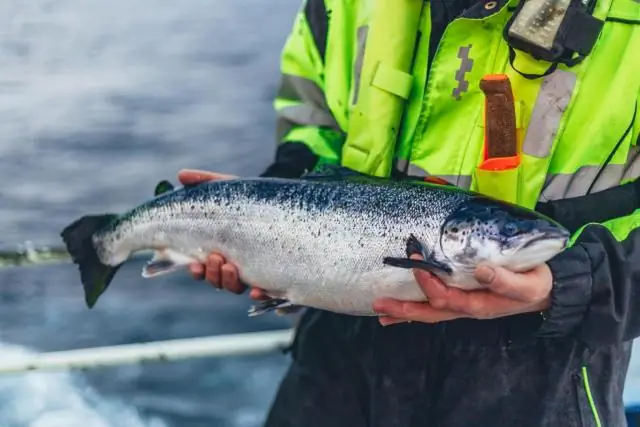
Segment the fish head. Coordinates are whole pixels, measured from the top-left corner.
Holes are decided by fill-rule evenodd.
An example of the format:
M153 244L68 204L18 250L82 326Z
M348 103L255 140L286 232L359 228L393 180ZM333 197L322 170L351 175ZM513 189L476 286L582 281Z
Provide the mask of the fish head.
M472 269L482 262L507 268L513 271L524 271L529 270L545 262L566 248L570 235L564 227L546 216L522 207L481 197L476 197L463 204L451 214L443 224L441 231L440 244L443 255L456 264Z

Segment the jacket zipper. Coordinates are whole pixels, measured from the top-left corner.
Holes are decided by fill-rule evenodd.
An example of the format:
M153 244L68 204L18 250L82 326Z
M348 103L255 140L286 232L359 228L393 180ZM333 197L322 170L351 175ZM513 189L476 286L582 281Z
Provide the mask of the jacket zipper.
M572 374L575 381L576 391L576 403L578 406L579 413L582 413L582 405L580 393L584 392L591 411L591 416L596 427L603 427L593 395L591 392L591 386L589 383L589 373L586 366L583 366L579 373Z
M632 130L634 125L637 114L637 103L634 106L634 112L631 120L629 125L621 137L616 144L614 148L610 153L598 172L596 176L590 185L586 193L586 194L590 194L593 188L597 182L604 170L609 164L616 153L620 147L622 143L627 137Z
M596 427L603 427L601 421L591 390L589 380L587 366L582 366L581 371L581 375L579 374L576 375L576 379L578 380L578 386L579 384L579 379L582 378L582 386L586 395L593 418L595 422ZM577 394L578 404L580 406L580 399Z

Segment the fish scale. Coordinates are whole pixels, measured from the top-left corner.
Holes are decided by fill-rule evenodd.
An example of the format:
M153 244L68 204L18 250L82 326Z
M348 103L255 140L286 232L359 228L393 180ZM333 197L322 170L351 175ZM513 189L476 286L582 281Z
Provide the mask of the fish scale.
M478 251L471 236L489 241L491 233L469 233L458 254L443 247L443 231L451 218L464 207L477 206L467 215L456 219L460 225L487 214L488 209L520 213L514 207L453 187L406 181L376 179L353 174L313 175L300 179L248 178L208 182L167 192L121 215L91 216L93 223L80 219L65 229L63 237L80 268L88 304L92 306L113 276L103 284L92 273L86 260L83 274L83 259L94 251L93 268L101 267L110 271L122 264L137 250L152 249L159 251L143 274L147 277L168 273L191 262L204 262L209 253L218 252L237 267L242 280L265 290L277 303L270 303L269 310L280 304L315 307L348 314L373 315L372 306L374 299L382 297L420 301L427 299L415 282L407 252L409 239L413 235L419 251L425 258L420 266L437 274L454 287L458 281L468 288L479 285L469 278L468 265L456 265L456 257L466 255L466 264L480 262L469 257L469 252ZM539 221L549 229L558 230L563 228L522 209L522 218L513 217L523 228L526 221ZM90 232L91 247L77 243ZM497 221L484 220L487 230L498 227ZM565 238L563 231L551 239ZM493 238L505 239L493 230ZM96 225L96 218L103 218L103 223Z

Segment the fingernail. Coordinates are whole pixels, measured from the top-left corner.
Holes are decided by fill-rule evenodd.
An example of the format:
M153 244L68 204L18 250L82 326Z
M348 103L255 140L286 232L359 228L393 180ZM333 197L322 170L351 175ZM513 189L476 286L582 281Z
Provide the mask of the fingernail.
M375 300L372 305L373 310L377 313L384 314L385 314L386 302L384 299L378 299L380 300Z
M380 323L383 327L396 324L404 323L408 323L408 321L406 320L381 317L380 319Z
M481 282L485 284L490 284L493 280L495 276L495 271L493 268L486 266L481 266L477 268L476 273L476 279Z

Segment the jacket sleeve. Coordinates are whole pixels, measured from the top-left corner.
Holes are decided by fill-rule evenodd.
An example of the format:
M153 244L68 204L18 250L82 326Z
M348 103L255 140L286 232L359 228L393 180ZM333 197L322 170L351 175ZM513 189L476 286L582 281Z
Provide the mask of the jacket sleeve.
M328 105L325 93L325 56L328 33L328 15L324 0L305 0L302 8L296 15L292 30L286 40L281 56L280 65L281 75L279 88L274 101L274 107L277 115L276 130L277 148L275 161L262 176L298 176L322 162L331 163L339 163L341 148L344 138L344 134Z
M575 336L587 344L593 346L614 344L635 339L640 336L640 206L632 214L599 223L591 223L584 226L573 235L571 247L548 262L554 278L551 296L551 307L544 315L545 319L539 332L539 336L558 337ZM640 142L640 123L636 123L632 140ZM640 185L635 185L637 193Z

